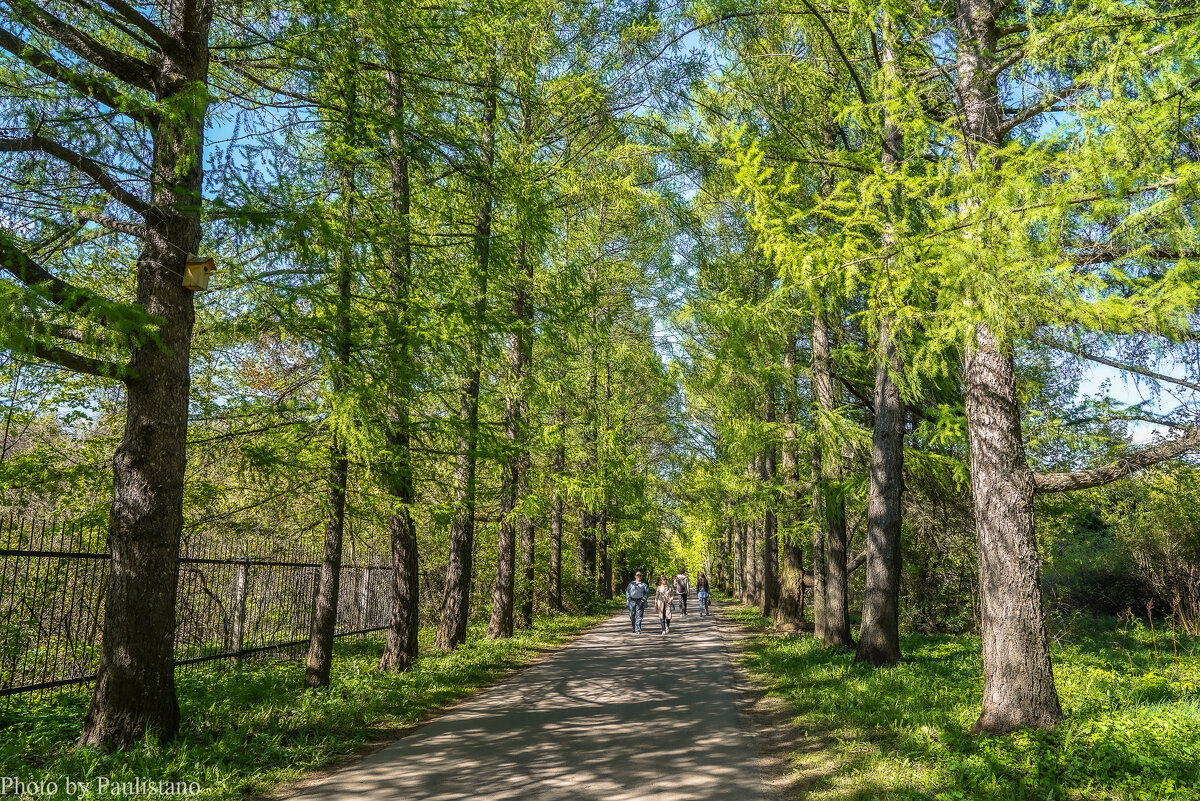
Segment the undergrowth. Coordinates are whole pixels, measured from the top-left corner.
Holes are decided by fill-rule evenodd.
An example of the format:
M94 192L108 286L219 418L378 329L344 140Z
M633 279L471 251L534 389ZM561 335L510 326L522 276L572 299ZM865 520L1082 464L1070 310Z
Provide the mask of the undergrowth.
M794 722L803 735L793 756L802 797L843 801L898 799L1056 801L1060 799L1200 799L1200 640L1111 619L1075 621L1072 631L1052 645L1055 674L1065 718L1054 731L1026 731L1002 737L978 736L970 730L980 710L982 694L981 644L978 636L902 636L903 663L892 668L875 669L854 663L852 651L825 650L809 635L773 635L755 609L741 606L729 612L739 623L762 630L747 641L743 658L751 674L767 693L786 699L794 710ZM815 753L828 754L832 764L815 771Z

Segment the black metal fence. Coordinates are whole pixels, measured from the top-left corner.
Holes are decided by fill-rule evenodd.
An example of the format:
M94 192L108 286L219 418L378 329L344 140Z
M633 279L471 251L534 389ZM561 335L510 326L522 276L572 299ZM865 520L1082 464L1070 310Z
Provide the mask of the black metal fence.
M0 518L0 697L55 689L93 681L97 667L102 630L104 596L110 559L103 530L97 527ZM309 642L321 554L298 543L236 543L185 535L179 566L175 653L177 666L222 659L269 658L294 655ZM347 636L381 630L386 626L390 581L384 564L342 564L336 636Z

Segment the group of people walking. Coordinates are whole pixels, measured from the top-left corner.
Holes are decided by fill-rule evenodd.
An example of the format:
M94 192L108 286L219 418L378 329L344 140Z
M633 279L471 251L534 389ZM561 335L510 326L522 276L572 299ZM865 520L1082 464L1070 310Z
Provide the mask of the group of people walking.
M665 573L659 573L657 584L653 592L653 598L655 614L660 623L660 634L669 633L674 604L677 599L683 616L688 614L687 604L690 590L689 577L685 571L681 570L670 581ZM651 596L651 589L642 579L642 571L637 571L632 582L627 586L626 595L632 630L640 634L645 611ZM708 614L709 584L705 574L700 572L696 582L696 595L701 615Z

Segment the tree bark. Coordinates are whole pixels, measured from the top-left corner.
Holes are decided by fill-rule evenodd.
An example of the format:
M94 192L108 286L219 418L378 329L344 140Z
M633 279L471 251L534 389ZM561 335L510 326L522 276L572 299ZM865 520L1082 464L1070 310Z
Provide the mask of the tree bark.
M180 716L174 681L174 646L179 548L183 524L182 511L190 382L189 359L194 317L193 297L181 284L188 255L199 252L201 238L202 177L204 124L208 99L209 35L213 9L211 2L190 3L172 2L163 11L165 34L175 44L157 65L154 95L164 113L156 117L151 132L151 205L144 216L147 236L136 264L136 298L148 314L161 319L155 338L133 348L128 379L125 431L113 459L114 486L109 521L110 568L105 595L103 633L97 677L78 744L91 747L127 748L151 731L166 740L177 734Z
M389 163L393 211L397 218L393 230L389 265L392 297L395 313L390 330L389 416L387 422L387 459L383 478L392 506L387 516L392 564L391 577L392 588L385 648L378 667L385 671L403 671L418 657L419 611L419 568L417 536L411 510L416 498L412 461L410 404L412 395L410 383L415 372L409 331L413 322L409 320L412 267L411 230L411 194L403 90L400 74L396 69L387 69L389 100L392 106L392 124L389 133Z
M562 491L559 483L565 469L565 451L562 440L566 417L565 408L560 401L556 409L557 437L551 464L553 475L552 482L549 526L550 530L549 556L548 601L551 610L557 612L563 611L562 595L562 550L564 511L564 501Z
M763 616L773 618L779 605L778 532L778 519L775 506L777 497L774 488L777 473L776 450L773 431L768 431L768 439L762 458L761 478L769 493L762 526L760 605ZM776 421L776 388L768 387L764 407L764 422L771 428Z
M975 344L966 353L965 385L973 497L975 501L979 562L984 674L983 707L975 729L990 733L1004 733L1026 727L1051 728L1062 718L1050 660L1040 586L1040 558L1035 537L1033 514L1033 475L1025 458L1012 357L1002 353L986 325L978 326Z
M818 439L820 474L820 504L822 513L818 519L823 535L819 544L814 541L814 559L822 557L821 565L814 563L814 576L822 597L819 605L814 602L814 611L820 610L821 618L816 630L826 646L854 648L850 625L848 592L847 537L843 489L842 453L830 447L835 439L824 420L836 410L836 397L829 360L828 330L823 315L814 315L812 348L813 356L813 381L818 409Z
M740 521L735 521L733 532L733 562L731 566L733 570L732 583L732 595L739 600L745 602L746 586L745 579L746 567L747 523Z
M799 446L796 428L798 413L796 362L796 336L790 334L784 354L785 384L783 398L783 421L784 425L781 470L784 484L782 494L785 515L781 523L779 584L780 588L779 604L774 615L774 626L798 628L803 619L804 594L802 553L798 536L798 522L796 512L801 502L798 496L800 482L799 463Z
M1032 503L1035 479L1025 456L1017 398L1015 369L1011 352L996 339L987 323L980 322L965 350L964 389L979 562L984 674L984 690L981 714L974 727L980 732L1003 733L1026 727L1053 728L1062 717L1054 681L1040 591L1040 558L1036 543ZM994 6L989 0L960 0L955 21L958 32L958 93L969 168L978 168L981 155L993 158L1000 141L1000 113L996 66L997 29Z
M894 664L901 660L899 637L899 599L901 572L901 535L904 456L903 447L905 416L902 398L894 378L903 368L891 326L891 314L881 312L878 326L877 357L875 372L873 442L868 494L867 571L856 661L878 666ZM896 66L895 33L888 12L884 12L880 47L885 94L882 131L882 170L890 178L898 168L903 148L901 129L889 110L898 79ZM884 227L880 244L885 255L881 273L886 279L893 267L889 254L895 244L895 217L902 212L893 188L888 208L884 208Z
M904 408L899 390L889 372L901 369L898 351L885 318L879 324L879 350L874 398L875 412L868 504L868 522L866 552L867 571L856 661L878 666L894 664L901 660L899 637L899 600L901 569L901 523L902 517Z
M460 430L454 475L454 510L450 528L450 549L442 611L435 640L436 647L447 651L465 642L469 613L473 564L478 424L478 406L482 365L483 337L483 318L485 314L490 260L493 196L490 181L493 163L497 91L495 84L496 65L492 63L489 67L481 125L480 164L485 176L480 186L482 200L475 217L473 239L474 250L475 296L472 303L471 338L465 377L460 390Z
M598 515L598 591L602 599L609 600L613 598L612 576L607 527L607 509L602 507Z
M329 686L337 620L349 462L345 440L335 428L330 432L329 469L327 484L323 552L306 663L304 685L307 690ZM332 340L330 386L332 398L340 398L348 387L351 351L350 308L354 253L353 249L356 187L354 163L344 159L339 166L339 192L343 206L343 221L342 241L336 269L336 304ZM343 75L344 113L342 136L351 144L357 141L357 82L352 67ZM357 53L352 53L350 64L357 61Z

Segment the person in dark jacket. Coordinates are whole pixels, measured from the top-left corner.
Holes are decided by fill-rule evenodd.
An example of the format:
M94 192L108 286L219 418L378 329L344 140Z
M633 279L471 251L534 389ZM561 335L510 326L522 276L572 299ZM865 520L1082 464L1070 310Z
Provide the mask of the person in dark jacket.
M689 580L685 571L681 569L674 578L673 583L673 589L675 594L680 600L681 610L682 614L687 615L687 602L689 590Z
M642 629L642 621L649 592L648 585L642 581L642 572L637 571L632 582L627 586L626 595L632 629L635 632L640 633Z

